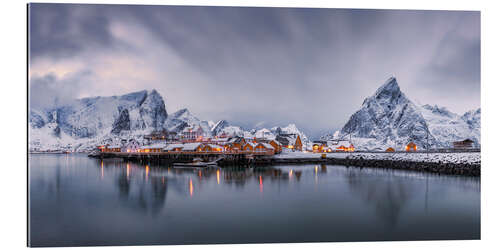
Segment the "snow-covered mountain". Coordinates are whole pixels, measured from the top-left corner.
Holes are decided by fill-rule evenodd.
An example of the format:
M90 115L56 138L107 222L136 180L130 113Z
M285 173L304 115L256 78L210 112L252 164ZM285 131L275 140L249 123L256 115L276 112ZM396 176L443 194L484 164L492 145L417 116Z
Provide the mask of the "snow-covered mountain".
M307 137L293 124L283 127L275 127L271 129L264 129L247 131L241 127L233 125L226 120L222 120L216 123L199 119L187 109L181 109L167 116L164 100L156 90L147 91L145 90L120 96L83 98L61 106L43 109L32 107L29 112L29 145L31 150L89 150L102 143L116 144L122 139L128 139L132 138L141 141L146 134L165 129L169 131L180 132L187 127L197 128L201 127L206 135L218 135L273 138L279 133L297 133L307 142Z
M274 127L270 129L270 132L274 134L274 135L283 134L298 134L304 144L308 142L309 142L309 138L303 132L298 129L296 125L292 123L284 127Z
M147 91L145 90L120 96L102 97L97 97L78 99L66 104L56 107L41 109L32 106L29 113L30 135L30 148L50 149L71 148L76 148L86 144L90 141L101 139L107 137L126 134L131 136L135 134L145 134L162 128L168 116L165 107L163 99L159 93L155 90Z
M164 127L169 131L180 132L185 128L190 127L194 128L201 127L205 133L209 134L213 125L213 121L205 121L201 120L192 114L188 109L184 108L173 113L169 116L165 123Z
M277 134L274 133L270 130L266 128L262 128L262 129L252 131L254 136L258 138L264 138L271 139L275 139L275 138Z
M480 109L470 111L461 116L452 112L451 112L444 107L433 106L429 105L423 105L421 108L421 112L428 125L431 134L440 142L446 146L451 146L450 142L461 140L468 138L471 139L478 144L480 144L480 116L481 112Z
M352 141L358 149L382 150L388 147L402 149L408 142L412 141L422 148L429 147L433 148L444 147L449 147L453 141L471 139L479 145L480 141L480 109L467 112L461 116L454 113L443 107L427 105L417 106L401 91L396 79L391 77L371 96L365 99L361 108L352 115L340 132L340 137L352 137Z
M266 128L246 130L238 126L230 125L230 123L225 120L220 120L222 121L217 122L212 129L212 135L217 136L224 134L228 136L240 136L254 138L252 137L259 138L274 139L279 134L299 134L303 142L309 142L308 137L303 132L299 130L295 124L290 124L284 127L274 127L270 129Z

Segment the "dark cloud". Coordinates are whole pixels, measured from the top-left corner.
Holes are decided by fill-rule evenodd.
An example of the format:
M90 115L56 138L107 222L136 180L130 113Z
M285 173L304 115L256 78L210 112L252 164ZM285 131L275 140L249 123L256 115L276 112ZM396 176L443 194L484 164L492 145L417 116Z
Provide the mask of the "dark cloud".
M312 134L340 128L352 113L359 108L364 98L369 95L392 74L396 75L402 89L411 98L419 102L443 105L456 113L479 107L480 85L480 12L448 11L418 11L264 8L99 5L31 4L30 37L32 70L37 77L52 73L61 78L69 72L92 72L92 82L78 92L77 96L90 95L118 94L145 88L157 88L165 98L170 112L185 106L204 119L228 119L245 126L251 126L263 122L274 125L293 122Z
M85 71L83 72L76 72L68 74L63 78L59 78L53 74L50 73L41 77L37 76L31 78L29 102L31 107L45 108L64 105L79 97L79 92L86 88L86 82L91 80L92 74L93 73Z
M64 57L76 55L84 49L90 48L111 46L112 44L110 33L108 29L109 17L99 10L99 6L85 5L59 4L40 4L34 3L30 5L29 33L30 37L30 48L31 56L35 59L40 56L59 57Z

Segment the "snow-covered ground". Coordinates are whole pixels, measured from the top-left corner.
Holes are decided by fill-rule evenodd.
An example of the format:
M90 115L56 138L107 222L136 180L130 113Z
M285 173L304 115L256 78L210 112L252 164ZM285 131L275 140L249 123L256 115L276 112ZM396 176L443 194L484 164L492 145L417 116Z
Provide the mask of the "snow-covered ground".
M475 164L480 164L481 162L480 152L452 153L404 153L400 152L396 153L371 153L355 152L351 153L343 152L326 153L327 158L337 158L342 159L346 158L353 159L363 158L363 159L386 160L401 161L424 162L458 163ZM320 158L322 153L316 153L296 151L297 152L284 152L273 157L281 159L294 158Z

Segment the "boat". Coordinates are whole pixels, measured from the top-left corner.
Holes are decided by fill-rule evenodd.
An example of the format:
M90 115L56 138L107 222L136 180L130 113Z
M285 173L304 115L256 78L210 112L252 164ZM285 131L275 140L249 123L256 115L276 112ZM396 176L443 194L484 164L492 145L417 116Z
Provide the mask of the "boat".
M201 158L194 158L192 163L173 163L173 166L176 167L202 167L217 166L217 164L214 160L214 162L203 162Z

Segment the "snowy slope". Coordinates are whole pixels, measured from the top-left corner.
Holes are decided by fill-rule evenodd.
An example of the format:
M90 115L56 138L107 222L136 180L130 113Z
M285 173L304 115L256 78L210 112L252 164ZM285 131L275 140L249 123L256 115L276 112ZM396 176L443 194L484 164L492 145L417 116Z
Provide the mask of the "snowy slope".
M177 132L183 131L182 130L187 127L192 127L194 128L201 127L205 133L209 134L213 125L213 121L203 121L198 118L191 113L186 107L173 113L169 116L164 126L167 130Z
M255 137L259 138L274 139L275 139L276 135L277 134L272 133L271 130L270 130L266 128L262 128L262 129L257 130L253 133Z
M452 146L450 142L461 140L468 138L476 142L480 143L480 109L467 113L462 116L449 111L446 108L437 106L423 105L420 110L429 127L431 134L439 141L448 146Z
M146 91L145 90L120 96L84 98L75 100L68 104L43 110L31 109L29 115L30 130L29 134L30 148L37 149L52 149L86 147L91 147L95 140L106 140L117 135L130 136L149 133L162 128L167 116L163 99L156 90Z
M274 127L269 130L275 135L277 135L281 133L286 134L298 134L300 137L304 145L305 144L310 142L310 141L306 134L299 130L296 125L292 123L293 124L288 124L287 126L283 127Z
M290 124L284 127L274 127L270 129L266 128L246 130L238 126L231 125L228 121L222 120L217 122L212 129L212 135L217 136L224 134L228 136L240 136L253 138L254 137L258 138L275 139L276 136L281 133L288 134L299 134L304 144L310 141L307 136L297 128L295 124Z
M468 112L462 116L456 114L443 107L431 106L432 105L417 106L401 91L396 79L391 77L371 96L365 99L360 109L351 116L340 132L340 137L351 138L357 149L370 150L384 149L390 146L400 150L411 141L421 148L427 148L450 147L452 142L469 138L479 143L480 139L480 109Z

